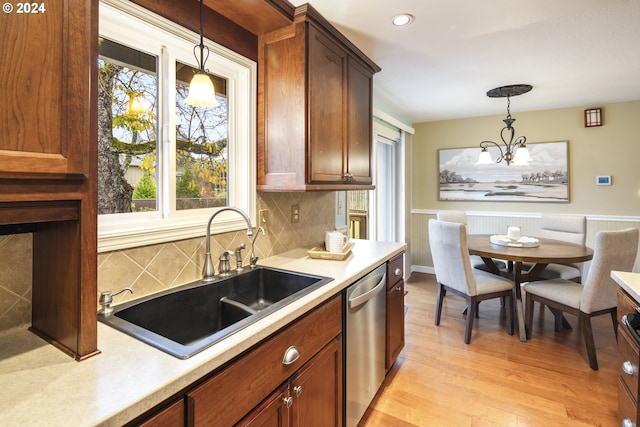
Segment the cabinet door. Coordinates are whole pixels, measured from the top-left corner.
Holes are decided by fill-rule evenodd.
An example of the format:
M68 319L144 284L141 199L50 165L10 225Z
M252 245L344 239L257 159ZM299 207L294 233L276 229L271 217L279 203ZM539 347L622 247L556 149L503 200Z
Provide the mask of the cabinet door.
M404 346L404 282L402 279L392 288L387 291L387 296L386 307L387 311L386 326L386 349L385 368L389 370Z
M274 393L236 425L236 427L286 427L290 426L289 409L293 398L291 397L288 388L287 384Z
M347 62L346 54L340 47L323 34L310 25L308 39L309 48L308 55L309 100L308 159L309 166L308 170L310 183L319 182L339 182L344 181L346 152L345 141L346 94L345 89Z
M349 183L366 184L372 184L371 163L372 129L372 73L362 66L354 58L349 58L348 77L348 104L347 118L348 126L347 145L348 149L347 160L347 175Z
M292 416L292 426L300 427L313 426L342 426L342 343L341 335L332 341L301 369L298 374L291 382L290 390L294 398L291 408Z
M92 76L92 68L97 56L95 49L97 42L90 31L92 20L92 9L98 6L86 1L54 1L43 3L15 3L33 8L38 5L44 5L47 9L30 9L33 13L4 13L0 27L0 56L2 60L0 67L0 163L0 178L62 178L69 174L88 174L87 143L96 143L91 138L90 110L95 99L92 93L96 75Z

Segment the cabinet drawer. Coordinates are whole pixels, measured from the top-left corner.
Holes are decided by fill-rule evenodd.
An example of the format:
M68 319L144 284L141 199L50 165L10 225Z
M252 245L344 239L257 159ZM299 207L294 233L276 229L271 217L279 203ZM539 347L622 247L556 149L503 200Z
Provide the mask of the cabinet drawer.
M621 288L617 288L617 310L618 320L619 322L623 315L633 312L635 308L638 304Z
M619 375L623 380L635 400L638 401L638 371L640 359L639 349L633 338L629 336L625 326L619 325L618 328L618 351ZM623 364L626 364L633 372L631 375L623 370Z
M177 427L185 425L185 415L184 400L180 399L143 422L139 424L139 427Z
M637 422L638 415L637 408L637 403L630 394L623 380L622 380L620 376L618 378L618 417L619 425L626 425L622 423L626 419L630 419L634 424L634 426Z
M198 426L233 425L262 401L341 332L341 295L338 295L295 322L284 328L262 344L250 351L203 383L187 393L187 412L188 424ZM300 355L295 362L285 365L283 361L284 355L291 346L295 346Z
M403 278L404 273L403 268L403 257L404 253L402 253L389 260L387 264L387 289L390 289Z

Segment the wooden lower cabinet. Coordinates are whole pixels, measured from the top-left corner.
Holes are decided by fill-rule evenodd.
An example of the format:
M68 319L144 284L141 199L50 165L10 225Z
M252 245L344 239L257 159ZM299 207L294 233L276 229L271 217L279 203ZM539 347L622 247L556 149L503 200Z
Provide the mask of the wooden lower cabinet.
M277 390L253 411L237 424L238 427L258 427L333 426L338 426L342 424L342 341L340 335L329 344L300 370L294 377Z
M342 295L336 296L274 335L186 393L186 410L188 426L272 425L284 422L286 426L333 425L338 426L342 424ZM291 398L289 412L285 414L281 406L284 398ZM290 363L284 363L288 357Z
M289 385L285 384L284 386L277 390L261 404L238 423L235 427L280 427L289 426L291 422L290 419L291 411L289 411L289 406L292 399L289 395Z
M623 316L634 311L635 307L639 304L633 299L622 289L618 288L617 302L618 330L618 361L619 365L618 378L618 419L621 426L636 426L640 418L637 404L640 393L638 374L640 363L640 347L629 331L627 330L627 326L621 320Z
M342 426L342 392L343 388L342 373L342 340L340 335L327 346L304 367L300 371L297 377L292 381L290 389L293 393L294 402L291 406L292 414L291 426L299 427L314 426Z
M387 290L386 307L387 312L386 319L386 350L385 367L388 372L391 367L404 347L405 342L404 337L404 281L402 280L395 284L393 288Z
M404 252L388 261L387 266L386 322L386 342L385 367L387 371L391 368L400 353L404 347L405 341L404 318L404 295L405 295L403 278Z

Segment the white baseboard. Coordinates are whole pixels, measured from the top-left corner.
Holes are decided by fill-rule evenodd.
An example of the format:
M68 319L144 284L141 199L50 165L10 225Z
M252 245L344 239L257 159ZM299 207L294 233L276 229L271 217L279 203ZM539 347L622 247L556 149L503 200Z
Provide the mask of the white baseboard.
M433 267L415 265L411 265L411 272L415 272L431 274L435 274L435 271Z

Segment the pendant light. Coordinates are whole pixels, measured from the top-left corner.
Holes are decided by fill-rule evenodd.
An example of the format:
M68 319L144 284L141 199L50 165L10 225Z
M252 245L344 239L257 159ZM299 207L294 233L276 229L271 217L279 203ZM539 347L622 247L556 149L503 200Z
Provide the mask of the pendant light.
M141 116L147 114L150 110L149 102L145 98L143 93L139 92L132 92L129 97L127 112L128 116Z
M188 95L184 102L195 107L214 107L219 105L215 97L215 89L212 80L206 72L204 66L209 54L209 49L203 44L203 0L200 0L200 44L194 47L194 55L198 63L199 69L194 75L189 86ZM196 51L199 47L200 51L199 60ZM206 58L203 52L206 50Z
M507 116L503 121L506 126L502 128L500 136L505 146L505 152L498 143L491 141L484 141L480 143L481 151L477 164L491 164L494 162L491 156L487 149L490 144L494 145L500 150L500 155L496 158L495 162L500 163L503 159L509 165L526 165L532 160L526 146L526 136L521 136L514 139L515 134L515 130L512 125L516 120L510 116L510 97L520 95L528 92L532 89L532 85L522 84L504 86L492 89L487 92L488 97L507 97ZM505 133L510 134L508 143L505 138Z

